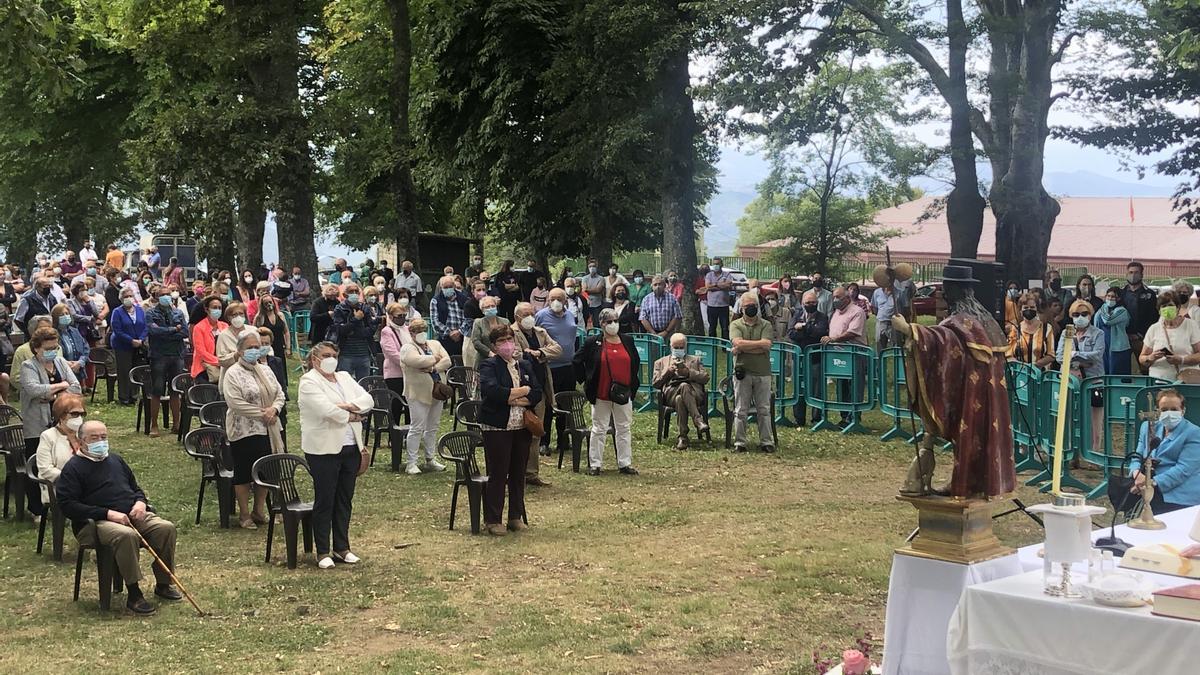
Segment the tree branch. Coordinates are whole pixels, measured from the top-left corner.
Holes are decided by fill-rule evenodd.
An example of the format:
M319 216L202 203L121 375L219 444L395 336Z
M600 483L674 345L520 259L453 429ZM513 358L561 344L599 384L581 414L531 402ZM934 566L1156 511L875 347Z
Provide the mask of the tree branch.
M1065 52L1069 47L1074 38L1083 37L1083 32L1073 31L1065 36L1051 57L1049 65L1052 67L1056 64L1060 63L1063 57Z

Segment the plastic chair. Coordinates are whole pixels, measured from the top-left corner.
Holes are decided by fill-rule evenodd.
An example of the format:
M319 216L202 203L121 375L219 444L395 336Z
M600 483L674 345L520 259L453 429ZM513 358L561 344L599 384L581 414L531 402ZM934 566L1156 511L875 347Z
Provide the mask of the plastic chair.
M52 547L53 557L55 561L61 562L63 558L63 545L65 529L65 518L58 506L53 483L39 477L36 461L36 456L30 456L26 464L26 474L28 479L47 489L50 500L45 505L47 513L41 520L39 525L36 552L42 554L47 523L51 521L52 537Z
M73 601L78 601L80 592L82 569L86 552L90 549L95 551L99 590L99 605L101 609L106 611L111 608L111 598L114 593L120 593L123 589L123 580L116 564L112 548L98 544L92 545L79 544L76 559ZM88 526L95 527L95 520L88 519Z
M200 409L199 416L202 427L213 427L225 430L226 414L228 407L227 403L223 399L204 404Z
M578 474L585 443L590 435L590 423L588 419L587 411L590 405L585 395L578 391L558 392L555 397L555 407L554 414L559 416L560 424L570 439L572 458L572 471ZM557 468L561 470L566 448L560 445ZM610 427L610 431L613 435L615 449L615 430Z
M454 464L456 468L449 521L449 529L453 531L460 487L467 487L472 533L477 535L480 531L483 488L489 477L481 474L476 458L476 449L482 446L482 435L473 431L455 431L445 435L438 441L438 455L443 459Z
M727 377L721 380L720 387L724 394L722 401L722 406L725 425L725 447L729 449L732 445L733 428L735 421L735 407L734 392L731 378ZM778 449L778 438L776 421L773 413L775 406L775 393L772 388L770 400L772 444ZM752 410L747 414L747 425L752 419L757 421L757 413ZM760 446L763 440L759 438Z
M393 417L393 406L398 405L401 410L407 409L407 404L402 396L387 388L368 390L374 402L373 407L367 417L367 433L373 436L373 443L371 459L371 467L375 462L376 455L384 430L388 431L391 450L391 460L392 470L398 472L407 436L410 426L399 424L399 420Z
M375 389L383 389L387 388L385 380L382 376L373 375L360 378L357 383L365 390L369 392Z
M658 419L656 431L656 442L660 445L670 434L671 419L676 413L674 406L667 403L663 400L663 394L660 390L654 394L657 401L657 415ZM702 432L697 431L697 437L711 443L711 425Z
M189 414L185 410L188 390L193 386L193 379L189 372L176 375L169 384L169 392L172 397L177 397L185 404L181 405L180 416L181 420L178 420L179 431L177 434L177 440L181 442L185 433L182 422L182 418ZM184 362L190 364L190 360Z
M454 425L455 429L460 421L461 421L465 429L480 434L481 430L478 419L481 406L481 401L473 400L465 400L453 408Z
M151 381L151 367L147 365L140 365L132 368L129 373L129 380L134 389L137 400L137 407L135 428L146 434L150 433L151 421L149 417L149 393ZM145 428L142 427L143 417L145 418Z
M3 426L11 424L20 424L22 420L21 416L17 409L7 404L0 404L0 426Z
M25 444L22 424L10 424L0 428L0 451L4 456L6 468L4 487L4 498L3 517L7 518L9 514L9 506L10 494L15 499L15 517L18 522L24 520L26 507L26 489L25 482L27 478L24 454L25 450Z
M186 392L185 403L181 412L181 420L179 438L181 442L189 431L192 418L198 417L201 409L205 404L220 400L222 397L218 385L206 383L192 385Z
M457 410L459 402L476 399L478 390L478 373L475 369L465 366L453 366L446 372L446 380L452 389L452 395L450 401L450 410ZM457 417L453 423L452 430L457 431Z
M115 355L110 349L103 347L94 347L90 349L88 361L93 365L97 384L102 379L106 382L108 403L112 403L114 399L114 389L119 376L117 372ZM97 387L93 386L90 401L94 402Z
M303 529L305 553L313 551L313 531L312 522L313 502L303 500L300 496L295 483L296 470L302 467L312 481L308 464L303 457L283 453L264 456L255 461L251 471L254 484L267 490L267 502L269 518L267 532L265 562L270 564L276 513L281 516L284 528L288 569L297 568L298 550L298 530Z
M201 462L201 471L195 523L199 525L202 511L206 484L210 482L215 483L218 495L219 522L222 528L228 528L233 507L233 475L230 449L224 429L212 427L203 427L188 433L184 440L184 449L187 454Z

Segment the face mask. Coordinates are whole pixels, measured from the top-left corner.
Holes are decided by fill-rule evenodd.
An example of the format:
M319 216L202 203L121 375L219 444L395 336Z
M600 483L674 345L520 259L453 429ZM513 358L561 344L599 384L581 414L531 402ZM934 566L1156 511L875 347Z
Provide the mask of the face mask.
M497 308L487 308L482 310L485 317L493 317L497 316L498 312Z
M604 331L607 335L614 336L618 334L619 330L619 326L616 322L612 322L604 325Z
M244 327L245 323L245 317L241 316L235 316L230 319L229 322L232 327L236 329L240 329Z
M672 348L671 351L673 358L679 359L683 359L686 355L687 352L685 348Z
M644 277L640 276L636 276L634 279L634 283L640 284L644 282Z
M292 278L295 282L296 281L300 280L301 276L300 274L295 274L295 272L292 276Z
M383 292L385 289L385 284L381 283L375 285L375 287L379 292Z
M259 348L249 348L243 353L242 360L248 364L252 364L258 361L260 354Z
M58 318L58 322L59 326L64 328L72 324L72 319L70 315L65 315Z
M1060 290L1062 285L1061 279L1055 279L1050 281L1050 287L1054 290Z
M172 299L170 295L159 295L159 301L160 305L169 306Z
M352 293L347 296L347 301L352 305L357 305L360 301L360 295L356 293Z
M627 293L622 291L623 292L618 292L614 294L615 298L623 300L628 298L628 294Z
M534 318L531 316L527 316L522 318L520 324L522 328L527 331L533 329L535 322Z
M589 274L595 275L597 272L597 267L595 266L589 266L588 268Z
M245 283L248 284L253 283L253 277L248 275L243 278Z
M1086 285L1079 288L1081 296L1086 297L1090 297L1092 294L1092 288Z
M134 298L126 296L128 297L122 298L122 304L125 308L129 308L133 306L134 302Z
M673 284L677 282L677 278L678 277L672 276L668 278L669 283Z
M811 314L818 311L818 304L805 304L804 307L805 311Z
M145 277L142 279L143 285L149 285L154 280L150 277Z
M269 357L274 355L273 347L269 346L260 348L260 357Z
M573 287L568 287L564 290L568 296L574 296L576 293L576 289Z
M823 279L815 279L813 282L813 287L819 289L824 287L824 283Z
M722 269L722 265L714 265L711 267L711 271L715 273L720 273Z
M1019 297L1020 293L1019 289L1008 289L1008 297L1015 300Z
M1117 305L1117 301L1113 299L1107 299L1105 302L1105 306L1109 309L1114 309Z
M1138 273L1132 273L1127 276L1128 282L1132 284L1139 284L1142 280L1142 275Z
M743 314L750 318L755 318L758 314L758 309L757 305L748 305L743 308Z
M511 359L515 351L515 344L511 341L506 341L496 346L495 350L497 354L506 359Z
M475 258L474 260L473 258L473 263L476 267L477 266L481 265L482 261L480 258Z
M1090 317L1084 316L1074 317L1073 322L1076 328L1083 329L1087 327L1090 323Z
M73 432L78 432L82 425L84 421L84 417L71 417L66 420L65 424L67 428Z
M550 306L553 312L558 313L562 313L564 306L562 301L556 299L551 301Z
M89 268L85 271L87 276L95 277L97 274L97 270L93 268Z
M404 326L406 322L406 318L403 314L398 316L392 316L391 320L395 325L400 326Z
M173 291L170 295L171 299L175 300L179 298L181 294L177 291Z
M447 298L451 298L455 296L456 292L454 288L443 288L442 291L443 296Z
M1183 420L1183 415L1182 411L1172 410L1160 411L1159 418L1165 429L1172 430Z
M44 361L49 362L54 361L57 357L58 353L56 349L52 349L42 352L41 359Z
M422 345L426 344L428 340L428 336L424 332L420 332L413 336L414 341L418 344Z
M612 276L616 276L619 269L615 268L610 268L609 271L609 275Z
M318 368L321 372L327 375L334 373L337 367L338 360L334 357L325 357L319 361Z
M659 286L658 286L654 288L654 292L656 296L660 296L660 297L665 294L665 287Z
M1022 312L1022 316L1027 320L1033 320L1037 315L1037 311L1034 309L1023 309Z
M846 308L850 303L850 297L843 297L840 301L835 301L835 305L840 309Z
M218 321L222 314L222 310L219 308L209 309L208 314L209 318L213 321Z
M99 440L87 444L85 447L85 455L89 458L95 461L100 461L106 458L109 453L109 445L107 440Z
M368 295L364 297L367 304L377 304L377 300L376 296L372 295Z
M1172 306L1168 306L1160 309L1159 311L1160 315L1164 320L1169 321L1173 321L1177 316L1177 311L1176 307Z

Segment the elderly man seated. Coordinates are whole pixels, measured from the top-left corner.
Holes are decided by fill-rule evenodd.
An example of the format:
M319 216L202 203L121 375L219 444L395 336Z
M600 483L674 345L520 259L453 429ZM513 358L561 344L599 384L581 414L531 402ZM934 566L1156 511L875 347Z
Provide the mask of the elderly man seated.
M660 391L663 404L674 409L679 419L679 432L677 449L684 450L688 447L688 419L692 420L696 426L698 435L709 429L705 415L707 394L706 389L709 375L697 356L687 354L686 335L676 332L670 338L671 354L660 358L654 363L652 381L656 390Z
M81 451L65 464L55 484L57 501L65 516L71 519L73 530L80 544L94 546L98 543L112 549L117 567L128 588L127 609L138 615L152 615L157 609L147 601L139 587L142 574L139 564L140 533L164 562L173 569L177 533L175 525L148 511L145 496L130 468L120 456L109 453L107 428L101 421L89 420L80 429ZM154 594L166 600L178 600L183 597L172 585L168 572L155 563L153 569L156 579Z

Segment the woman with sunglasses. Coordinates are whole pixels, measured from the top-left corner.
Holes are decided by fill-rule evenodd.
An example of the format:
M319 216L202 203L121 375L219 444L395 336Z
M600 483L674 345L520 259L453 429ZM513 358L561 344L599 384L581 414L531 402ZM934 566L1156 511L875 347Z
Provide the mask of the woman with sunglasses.
M81 449L78 433L87 415L83 395L65 392L57 397L51 407L55 425L41 433L36 451L36 462L39 479L55 483L65 464ZM43 485L41 489L42 503L49 504L49 490Z

